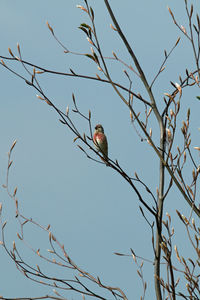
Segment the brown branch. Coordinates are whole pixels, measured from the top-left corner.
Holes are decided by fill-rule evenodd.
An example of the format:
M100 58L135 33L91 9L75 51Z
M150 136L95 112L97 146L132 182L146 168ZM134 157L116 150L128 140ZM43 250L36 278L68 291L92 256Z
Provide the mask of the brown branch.
M158 149L152 145L154 149L160 158L160 171L159 194L158 204L157 227L157 234L155 262L155 287L157 299L161 300L162 298L160 286L160 283L158 279L160 276L160 244L161 240L160 239L162 228L162 222L161 224L163 209L163 203L164 181L164 169L165 165L163 164L164 160L164 127L162 118L157 108L155 100L151 88L148 83L145 76L143 71L134 53L122 31L117 21L109 4L108 0L104 0L105 4L116 29L124 44L133 60L136 67L140 75L140 77L149 96L151 101L151 105L158 122L160 129L160 151L156 150ZM142 131L147 131L143 127L139 121L139 125L142 127ZM133 113L137 121L138 119L135 113ZM114 90L118 89L113 85ZM151 139L148 140L151 142ZM122 97L121 98L123 101Z
M1 296L0 297L1 300L41 300L46 299L61 300L67 300L67 298L59 297L57 297L49 295L44 295L46 296L32 297L23 297L9 298Z
M22 63L28 65L44 72L45 73L47 73L55 75L72 77L86 79L97 81L104 83L110 83L110 81L109 80L91 76L74 73L70 73L55 71L41 67L37 65L24 60L21 60ZM146 100L141 97L141 95L138 95L131 91L127 88L118 83L114 82L114 86L115 85L121 89L131 94L137 99L145 103L146 105L151 106L151 104ZM27 80L22 76L21 76L17 73L11 69L6 65L1 62L0 63L1 65L6 68L17 76L24 80ZM0 56L0 58L6 60L10 60L19 61L17 58L13 57Z

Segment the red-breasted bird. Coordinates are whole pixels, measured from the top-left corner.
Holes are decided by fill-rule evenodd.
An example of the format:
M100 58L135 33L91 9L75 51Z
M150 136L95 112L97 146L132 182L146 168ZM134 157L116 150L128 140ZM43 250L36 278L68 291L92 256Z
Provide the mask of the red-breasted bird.
M98 152L101 152L106 160L108 159L108 145L106 135L104 134L104 130L101 124L97 124L95 127L95 129L93 137L93 141L96 148Z

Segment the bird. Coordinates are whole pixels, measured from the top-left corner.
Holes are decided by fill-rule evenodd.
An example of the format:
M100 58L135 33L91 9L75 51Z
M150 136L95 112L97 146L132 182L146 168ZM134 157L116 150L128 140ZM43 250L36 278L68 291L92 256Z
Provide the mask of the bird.
M106 161L108 160L108 144L106 136L104 133L104 130L102 125L101 124L97 124L95 127L94 135L93 136L93 140L95 147L97 151L102 153L103 156Z

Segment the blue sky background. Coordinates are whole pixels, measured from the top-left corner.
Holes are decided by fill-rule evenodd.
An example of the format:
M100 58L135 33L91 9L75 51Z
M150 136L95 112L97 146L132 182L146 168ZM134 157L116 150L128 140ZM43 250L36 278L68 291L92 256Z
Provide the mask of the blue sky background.
M12 190L17 184L19 204L24 215L32 218L45 226L51 223L52 231L63 244L73 260L84 269L100 277L104 283L121 287L127 294L129 299L138 299L142 293L142 286L136 271L136 267L132 259L114 256L113 252L129 253L131 247L138 255L152 260L151 233L138 208L138 199L127 184L111 169L88 160L73 142L74 135L58 121L58 117L51 107L36 98L36 92L1 66L0 71L1 95L0 126L1 130L0 151L0 183L5 183L8 150L14 140L18 141L13 154L14 163L10 176ZM78 28L81 22L88 22L87 15L75 6L79 4L84 5L83 1L78 2L71 0L16 1L2 0L0 16L0 55L8 56L8 46L17 55L17 43L20 43L23 59L50 69L66 72L71 68L78 73L92 75L97 73L96 65L86 57L64 54L62 49L53 38L45 23L48 21L63 44L72 51L90 54L90 46L85 36ZM136 171L155 193L158 185L158 162L149 144L141 142L131 124L128 111L108 85L86 80L59 77L43 74L39 78L44 90L56 106L65 111L67 105L72 108L72 92L75 94L78 106L86 114L91 109L93 128L98 122L103 124L109 143L109 154L111 158L117 159L131 177ZM171 7L181 25L185 25L184 1L161 0L147 1L127 1L111 0L110 3L123 30L134 50L149 81L153 79L164 58L164 49L169 51L181 34L174 25L166 7ZM4 250L0 247L0 264L3 271L0 275L0 295L7 297L32 297L53 293L51 288L40 286L26 279L9 259ZM163 108L163 93L172 91L170 81L177 82L180 74L184 78L186 68L193 70L192 50L186 39L182 36L181 42L168 61L167 68L153 87L159 108ZM133 65L116 32L110 29L110 20L103 1L92 1L88 1L95 11L96 25L104 56L112 56L112 50L126 62ZM19 230L15 217L15 208L5 190L0 188L0 200L3 204L3 219L8 221L6 228L6 239L11 249L13 239L28 259L34 264L38 264L51 274L69 278L71 273L65 270L56 270L38 259L17 240L16 234ZM179 127L186 114L188 106L191 106L191 121L193 144L198 147L199 135L199 104L195 97L199 92L194 87L193 91L185 89L182 101L182 111L178 123ZM186 214L190 212L175 188L169 194L165 208L172 216L175 229L175 240L184 249L186 256L190 249L181 238L185 233L175 214L175 209L179 209ZM44 252L49 248L48 237L29 225L27 229L27 241ZM109 61L113 79L129 87L123 71L124 67L116 62ZM144 277L148 284L147 299L154 297L153 287L153 266L145 262ZM136 77L132 75L134 91L145 95L144 89ZM153 140L158 141L158 128L152 115L150 126L153 130ZM87 131L87 124L75 115L74 120L82 132ZM81 295L69 293L62 294L69 299L81 299ZM24 73L19 64L13 64L17 71ZM182 145L181 135L177 134L177 145ZM194 154L198 161L198 153Z

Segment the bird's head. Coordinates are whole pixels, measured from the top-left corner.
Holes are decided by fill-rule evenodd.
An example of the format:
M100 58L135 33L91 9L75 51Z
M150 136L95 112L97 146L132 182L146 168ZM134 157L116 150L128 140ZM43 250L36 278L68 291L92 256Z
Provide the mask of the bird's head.
M101 124L97 124L95 127L95 131L98 132L104 133L104 130Z

